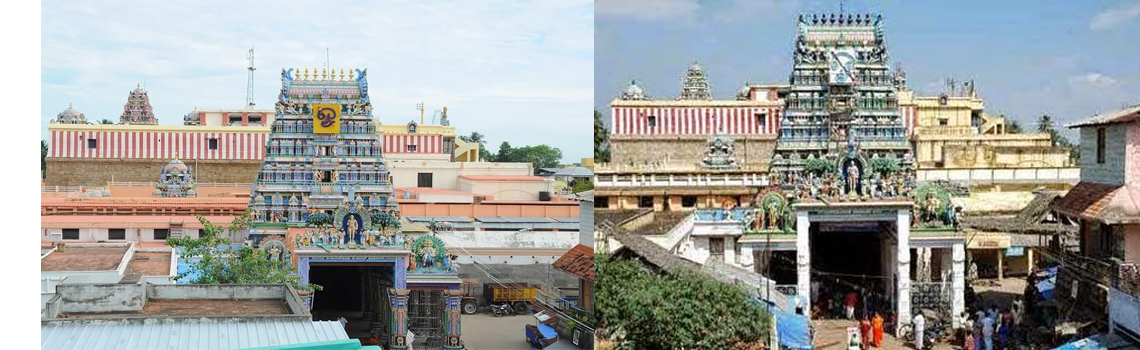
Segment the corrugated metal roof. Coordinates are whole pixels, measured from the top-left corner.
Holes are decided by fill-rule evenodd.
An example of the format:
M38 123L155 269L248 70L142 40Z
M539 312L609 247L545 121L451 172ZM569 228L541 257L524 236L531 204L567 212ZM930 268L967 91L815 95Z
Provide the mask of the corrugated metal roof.
M338 321L253 320L242 322L219 322L205 323L195 319L190 321L147 324L117 322L113 321L63 324L46 324L41 326L41 349L159 349L170 350L193 349L234 349L349 339Z

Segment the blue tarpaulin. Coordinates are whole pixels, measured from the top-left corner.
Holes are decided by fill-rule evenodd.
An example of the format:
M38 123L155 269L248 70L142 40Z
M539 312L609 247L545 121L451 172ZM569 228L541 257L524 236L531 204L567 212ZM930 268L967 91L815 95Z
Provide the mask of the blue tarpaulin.
M812 349L812 342L809 322L805 316L787 312L771 306L769 309L776 317L777 322L776 327L780 346L791 349Z
M769 303L759 299L751 299L764 306L775 316L777 333L779 345L783 348L799 350L801 349L808 350L812 349L812 338L810 324L806 316L796 314L791 312L787 312Z
M1045 269L1045 274L1047 277L1036 283L1036 288L1044 300L1052 300L1055 288L1057 272L1057 267L1052 267Z
M1107 349L1108 347L1100 341L1100 335L1094 335L1094 336L1065 344L1053 349L1056 350L1077 350L1100 349Z
M1036 285L1037 290L1041 295L1043 299L1048 300L1052 300L1055 288L1055 281L1056 277L1054 276L1038 282Z

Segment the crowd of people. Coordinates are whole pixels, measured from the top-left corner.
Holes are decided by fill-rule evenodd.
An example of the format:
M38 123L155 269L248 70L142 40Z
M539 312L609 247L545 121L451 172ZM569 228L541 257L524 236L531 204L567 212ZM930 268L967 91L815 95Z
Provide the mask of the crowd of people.
M993 305L985 310L979 310L973 315L963 315L967 320L968 327L965 331L965 336L963 342L963 350L987 350L1011 348L1018 344L1018 336L1020 320L1020 301L1014 300L1013 308L999 309Z

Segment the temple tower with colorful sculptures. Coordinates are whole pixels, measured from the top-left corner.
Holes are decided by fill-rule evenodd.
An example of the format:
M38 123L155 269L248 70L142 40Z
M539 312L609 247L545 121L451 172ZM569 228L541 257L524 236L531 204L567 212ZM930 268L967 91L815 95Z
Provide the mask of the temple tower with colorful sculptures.
M378 337L386 349L420 348L425 344L443 344L445 349L461 348L458 313L461 299L460 282L446 247L434 234L414 236L403 232L388 170L383 162L383 149L372 117L365 70L282 70L282 86L262 165L251 194L249 217L251 240L264 251L286 263L296 265L307 304L316 319L348 318L350 336L358 338ZM415 333L414 344L408 344L408 331ZM352 326L364 322L366 327Z
M154 115L153 110L150 104L148 95L146 90L138 86L135 90L131 91L128 97L128 101L124 106L124 110L120 118L120 124L145 125L158 125L157 119Z

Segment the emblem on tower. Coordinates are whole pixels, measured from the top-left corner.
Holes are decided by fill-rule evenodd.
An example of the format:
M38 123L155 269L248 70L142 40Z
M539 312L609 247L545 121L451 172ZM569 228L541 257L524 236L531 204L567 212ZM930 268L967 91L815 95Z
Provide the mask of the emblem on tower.
M338 134L340 130L341 105L337 104L313 104L313 134Z

